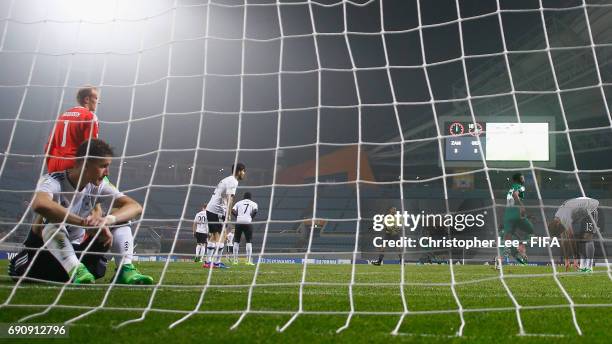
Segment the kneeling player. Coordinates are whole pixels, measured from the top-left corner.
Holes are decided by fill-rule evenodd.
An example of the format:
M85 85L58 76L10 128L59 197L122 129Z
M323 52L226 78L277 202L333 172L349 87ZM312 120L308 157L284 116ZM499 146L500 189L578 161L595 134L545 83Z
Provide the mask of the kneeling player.
M11 262L9 271L14 278L23 275L31 263L28 276L47 280L64 282L71 279L75 283L93 283L95 279L104 276L106 269L106 260L103 254L110 248L115 257L115 261L118 268L117 282L124 284L153 284L153 278L139 273L132 263L134 245L131 228L125 223L142 213L142 207L134 200L120 192L104 180L107 175L113 151L104 141L94 139L78 146L76 165L68 170L43 176L37 187L32 206L33 210L44 217L43 240L46 244L45 249L39 253L33 262L29 262L27 254L20 259ZM92 210L98 201L109 202L114 199L112 215L103 216ZM95 242L91 243L99 229L100 231Z
M244 234L246 242L246 253L247 257L246 262L247 265L255 265L252 261L252 234L253 232L251 222L257 213L258 207L257 203L251 200L251 192L245 192L242 200L236 203L232 210L232 214L237 218L236 223L234 239L233 252L234 259L233 260L233 265L238 263L239 246L242 234Z
M568 200L562 204L549 224L550 235L564 237L571 241L575 241L580 258L580 264L579 271L584 272L592 272L594 260L595 247L594 246L593 237L598 229L598 211L599 201L588 197L581 197Z

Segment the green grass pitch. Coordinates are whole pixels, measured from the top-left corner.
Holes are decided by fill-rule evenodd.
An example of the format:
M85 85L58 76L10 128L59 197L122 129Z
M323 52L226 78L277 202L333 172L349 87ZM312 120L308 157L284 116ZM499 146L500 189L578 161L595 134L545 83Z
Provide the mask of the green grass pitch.
M171 330L168 326L196 307L208 274L198 263L169 263L162 286L158 290L151 309L143 321L115 329L123 321L139 317L149 301L153 288L115 286L111 291L104 309L96 311L70 326L70 338L53 341L108 343L130 342L134 343L275 342L309 343L316 342L380 343L395 342L507 343L527 342L584 343L610 342L612 335L612 280L602 268L591 274L559 274L559 280L575 303L576 317L584 335L578 337L567 300L553 278L551 267L505 267L507 285L521 306L520 315L527 336L520 336L515 309L494 269L489 266L476 265L454 266L456 293L464 309L465 326L461 337L456 336L461 324L458 308L450 286L451 278L449 265L405 265L404 297L409 314L405 316L397 336L391 335L404 309L399 285L401 273L399 265L368 266L357 264L353 292L355 311L348 328L340 333L335 331L345 324L350 307L348 286L351 276L351 265L307 265L306 284L303 289L303 313L282 333L278 331L298 309L302 265L262 264L252 296L252 311L234 331L230 329L247 305L248 289L256 267L240 265L227 270L214 270L199 312L212 312L208 314L197 313ZM33 323L61 323L100 305L109 286L69 286L59 300L57 304L72 307L56 307L46 314L27 321ZM11 305L38 305L34 307L5 306L0 309L0 323L12 323L28 315L41 311L57 298L61 285L23 283L10 301ZM138 263L139 269L159 279L164 263ZM5 302L15 284L4 277L0 281L0 301ZM13 341L33 342L32 338ZM110 281L110 272L106 279L97 283ZM0 266L6 272L5 260Z

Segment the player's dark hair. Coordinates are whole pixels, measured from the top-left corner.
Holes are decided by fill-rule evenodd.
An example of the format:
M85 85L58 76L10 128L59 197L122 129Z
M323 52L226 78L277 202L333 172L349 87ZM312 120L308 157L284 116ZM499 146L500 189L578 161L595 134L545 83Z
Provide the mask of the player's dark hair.
M512 181L515 182L519 182L521 181L522 173L515 173L512 177Z
M85 98L91 96L94 90L98 90L95 86L87 85L78 90L76 97L77 103L84 106L84 102Z
M108 157L112 157L114 154L113 150L110 145L103 141L98 139L90 139L92 140L85 141L78 147L76 155L78 161L83 161L86 155L91 159L101 158Z
M246 166L242 163L241 164L240 162L235 165L236 166L232 165L231 170L232 170L234 175L238 174L241 171L246 170Z
M251 199L252 196L250 192L245 192L243 196L243 199Z

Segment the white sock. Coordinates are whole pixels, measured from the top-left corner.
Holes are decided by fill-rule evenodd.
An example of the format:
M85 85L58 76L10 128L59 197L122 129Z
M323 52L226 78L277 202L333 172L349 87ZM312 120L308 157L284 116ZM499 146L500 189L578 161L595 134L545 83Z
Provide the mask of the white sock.
M134 248L134 242L130 226L124 226L115 229L112 231L113 237L113 241L111 251L114 255L115 262L118 268L122 264L130 264L132 263Z
M251 260L252 252L252 244L250 243L246 243L246 250L247 258L247 262L252 263L252 258Z
M207 257L206 262L212 262L213 254L214 256L215 247L215 243L209 242L207 245L207 251L206 249Z
M593 269L594 259L588 258L587 261L587 268L591 269L591 270Z
M223 254L224 243L217 243L217 249L215 257L215 263L219 263L221 262L222 252Z
M581 257L580 259L579 268L582 269L586 268L587 266L587 264L586 259Z
M235 262L239 261L238 260L239 248L239 243L234 242L233 247L233 257Z
M203 247L198 243L196 246L195 254L195 258L196 258L200 257L201 253L201 248Z
M48 242L46 246L50 251L50 252L60 263L66 272L70 273L75 267L79 265L79 261L75 253L66 231L65 227L61 227L58 231L57 225L49 224L44 227L42 234L44 242ZM52 236L54 239L49 240Z

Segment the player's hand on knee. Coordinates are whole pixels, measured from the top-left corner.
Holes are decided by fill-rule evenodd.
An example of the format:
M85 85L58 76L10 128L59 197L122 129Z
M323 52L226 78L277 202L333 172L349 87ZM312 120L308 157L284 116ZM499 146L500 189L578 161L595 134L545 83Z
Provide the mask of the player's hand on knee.
M108 226L104 226L101 228L101 232L98 238L102 244L106 247L111 247L113 240L113 236Z

